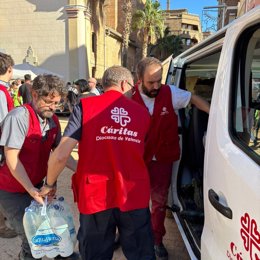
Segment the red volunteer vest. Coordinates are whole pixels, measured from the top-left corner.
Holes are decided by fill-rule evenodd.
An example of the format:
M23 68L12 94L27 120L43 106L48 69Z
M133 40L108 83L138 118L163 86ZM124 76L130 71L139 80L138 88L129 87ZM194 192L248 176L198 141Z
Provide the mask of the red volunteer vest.
M155 155L157 161L167 163L175 161L179 159L180 153L179 141L178 132L178 125L177 116L175 112L172 103L172 99L170 87L166 85L161 85L159 93L155 100L153 113L151 117L151 123L147 138L146 137L144 158L147 163L149 163ZM137 85L136 87L136 91L132 98L140 104L146 107L141 96Z
M3 91L6 97L8 111L9 111L14 108L13 100L12 99L5 86L1 85L0 86L0 91Z
M7 105L8 112L14 108L14 105L13 100L7 90L5 86L1 85L0 86L0 91L3 91L6 97ZM1 128L0 130L0 138L1 136Z
M53 128L48 131L46 140L42 141L42 137L39 120L34 110L29 104L23 105L28 109L29 113L29 125L28 132L23 145L19 154L19 158L25 169L33 185L37 185L43 180L47 173L47 164L50 153L56 138L57 134L60 129L59 121L56 115L53 116L53 120L54 120L57 127ZM7 165L5 163L0 169L1 178L0 179L0 189L10 192L27 192L24 188L13 176L9 170Z
M149 127L150 120L148 112L138 104L127 98L119 92L111 90L100 96L95 96L81 99L82 107L82 136L78 148L79 158L77 171L72 178L72 184L75 200L78 204L79 211L84 214L91 214L111 208L118 208L122 211L126 211L136 209L148 207L150 194L149 177L143 158L144 146L144 139Z

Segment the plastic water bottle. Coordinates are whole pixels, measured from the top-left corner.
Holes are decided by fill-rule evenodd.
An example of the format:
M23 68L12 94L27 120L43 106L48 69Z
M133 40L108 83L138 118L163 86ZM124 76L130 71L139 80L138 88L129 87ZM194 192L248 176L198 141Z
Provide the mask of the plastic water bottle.
M66 201L65 202L64 197L59 197L58 200L58 204L60 208L64 210L65 214L64 215L68 224L68 226L71 238L75 246L76 240L76 232L73 217L70 207Z
M67 224L68 224L68 228L70 235L71 241L72 239L74 246L76 242L76 232L73 217L72 213L70 209L70 206L65 202L64 197L58 197L48 208L49 216L52 217L60 218L64 219Z
M64 200L64 198L60 198L53 201L47 205L43 206L35 201L32 201L30 206L26 208L23 220L24 229L31 249L32 254L34 258L41 258L45 255L50 258L54 258L55 256L60 255L66 257L72 254L76 239L76 235L75 228L72 215L68 204Z

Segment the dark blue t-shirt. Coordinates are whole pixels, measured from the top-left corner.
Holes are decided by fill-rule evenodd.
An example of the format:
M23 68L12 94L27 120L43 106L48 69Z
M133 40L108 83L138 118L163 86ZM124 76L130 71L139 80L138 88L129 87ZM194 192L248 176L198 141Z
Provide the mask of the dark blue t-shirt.
M68 125L66 127L63 136L69 137L78 140L76 141L80 141L82 132L82 106L80 102L79 104L75 105L69 119Z

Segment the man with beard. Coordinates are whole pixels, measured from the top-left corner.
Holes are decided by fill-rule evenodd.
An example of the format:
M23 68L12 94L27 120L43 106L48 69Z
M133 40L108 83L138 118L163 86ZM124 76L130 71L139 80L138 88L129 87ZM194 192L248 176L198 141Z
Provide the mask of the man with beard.
M162 65L160 61L152 57L148 57L143 59L138 63L137 68L138 83L136 85L136 90L133 96L133 99L148 109L152 117L150 128L146 140L144 157L149 171L151 187L151 208L152 226L154 237L154 245L156 256L164 259L168 259L168 253L162 242L165 231L164 223L166 211L166 205L168 196L168 192L171 181L172 170L173 162L178 160L180 153L178 131L178 121L177 116L174 110L186 107L190 102L200 109L208 113L209 111L209 104L201 98L188 92L172 86L161 84L162 76Z
M22 241L22 247L19 256L19 260L30 260L34 259L31 254L30 249L23 226L23 217L25 208L29 206L32 199L34 199L40 203L43 203L43 199L39 194L39 190L47 173L47 164L50 153L59 143L61 136L60 127L58 119L54 114L56 107L57 107L64 92L64 87L63 83L58 77L51 75L40 75L35 78L32 88L32 103L13 109L5 118L3 124L0 145L4 146L5 158L5 162L0 168L0 205L1 209L11 225ZM76 163L71 157L67 164L70 169L76 170ZM69 256L67 259L78 259ZM65 259L57 257L56 259Z

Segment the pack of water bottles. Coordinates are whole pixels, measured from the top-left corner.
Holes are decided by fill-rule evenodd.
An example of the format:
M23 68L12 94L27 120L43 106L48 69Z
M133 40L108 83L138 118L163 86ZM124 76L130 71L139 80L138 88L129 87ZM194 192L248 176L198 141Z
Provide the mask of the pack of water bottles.
M55 199L48 204L46 200L44 206L35 201L31 202L30 206L25 209L25 213L23 218L23 222L25 233L29 243L33 257L37 259L46 256L49 258L53 258L58 255L65 257L71 255L73 251L76 240L76 233L72 214L69 205L65 202L63 197L58 197L60 198Z

